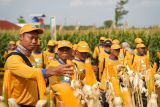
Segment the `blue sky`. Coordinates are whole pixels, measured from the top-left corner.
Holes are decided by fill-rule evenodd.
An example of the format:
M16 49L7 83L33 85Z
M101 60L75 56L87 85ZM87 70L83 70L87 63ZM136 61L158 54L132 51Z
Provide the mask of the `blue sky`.
M11 22L17 23L17 19L20 15L24 17L28 23L29 22L31 21L31 14L35 14L42 13L46 14L45 22L49 24L49 17L54 16L56 17L57 24L65 24L67 25L74 24L78 23L82 25L91 25L95 24L95 25L99 26L103 25L104 20L110 20L108 19L114 20L114 11L116 3L119 0L0 0L0 19L12 21ZM159 9L160 11L160 0L129 0L128 4L125 7L129 12L124 18L122 21L123 22L127 21L130 27L131 26L142 27L147 26L145 27L152 25L159 25L160 23L160 15L158 11Z

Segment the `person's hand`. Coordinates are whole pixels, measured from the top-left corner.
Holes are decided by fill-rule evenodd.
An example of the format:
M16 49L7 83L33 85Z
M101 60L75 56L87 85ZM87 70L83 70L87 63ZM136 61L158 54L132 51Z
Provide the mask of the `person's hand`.
M60 65L56 67L49 67L46 72L47 75L49 76L56 75L69 74L69 75L73 74L74 70L73 72L73 66L71 65L66 65L68 64L64 65Z

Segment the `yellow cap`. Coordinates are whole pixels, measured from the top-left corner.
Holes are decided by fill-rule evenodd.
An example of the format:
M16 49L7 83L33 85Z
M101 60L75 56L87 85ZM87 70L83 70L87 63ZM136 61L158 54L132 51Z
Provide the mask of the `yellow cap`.
M105 40L107 38L103 37L100 37L100 40Z
M113 44L111 47L111 49L120 49L121 47L121 46L117 44Z
M38 34L42 34L43 32L43 30L39 28L36 28L36 26L32 24L28 24L24 25L20 30L20 33L18 34L23 34L24 33L33 31L37 31Z
M86 43L88 42L82 41L78 43L77 50L80 52L90 52L90 49L88 44Z
M76 50L78 45L79 44L74 44L73 46L73 50Z
M19 39L16 43L17 47L18 46L20 42Z
M50 46L55 46L56 45L54 40L49 40L47 45Z
M118 39L114 39L112 42L112 44L118 44L119 46L120 42Z
M136 44L143 43L143 40L140 38L136 38L135 41Z
M141 44L137 44L136 47L137 48L144 48L146 46L144 44L140 43Z
M9 44L14 44L15 46L15 42L13 41L9 41Z
M72 48L72 46L71 42L64 40L63 41L59 41L58 44L58 49L62 47L67 47Z

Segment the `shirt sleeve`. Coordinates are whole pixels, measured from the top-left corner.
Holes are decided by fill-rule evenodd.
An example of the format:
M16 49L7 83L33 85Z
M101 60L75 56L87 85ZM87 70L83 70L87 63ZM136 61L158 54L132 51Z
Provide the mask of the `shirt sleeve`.
M37 72L36 74L37 71L41 72L41 69L39 68L34 68L30 67L27 65L26 64L20 56L16 55L11 55L13 56L10 56L7 60L5 64L5 69L8 70L15 75L16 75L23 78L36 78Z

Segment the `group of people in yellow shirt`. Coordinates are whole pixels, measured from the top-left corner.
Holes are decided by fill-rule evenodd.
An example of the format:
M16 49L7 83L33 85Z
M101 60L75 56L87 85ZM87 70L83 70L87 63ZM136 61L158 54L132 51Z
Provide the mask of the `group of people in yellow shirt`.
M79 43L73 45L72 43L66 40L59 41L51 40L48 41L47 48L43 53L40 48L40 42L38 38L38 34L42 34L43 30L29 24L26 24L21 28L20 33L20 39L17 45L12 41L9 42L9 48L6 52L4 56L6 59L5 68L6 72L10 72L10 81L6 81L10 83L9 93L10 91L9 98L15 98L17 103L23 107L30 107L34 106L38 100L40 96L39 96L41 89L39 88L41 84L37 83L39 79L38 75L48 81L50 86L61 83L70 83L75 69L73 65L75 66L78 73L78 78L83 81L85 77L86 72L85 67L85 62L89 57L89 53L91 53L90 47L89 47L88 43L84 41L80 41ZM135 43L136 49L132 50L127 42L119 43L121 42L117 39L112 40L111 38L100 37L100 43L95 49L93 53L93 60L97 60L97 66L98 70L94 69L96 73L97 79L100 83L100 89L105 90L106 81L108 80L111 81L113 77L118 78L118 66L123 65L127 66L135 72L139 73L142 72L150 67L149 60L149 51L141 38L136 38Z

